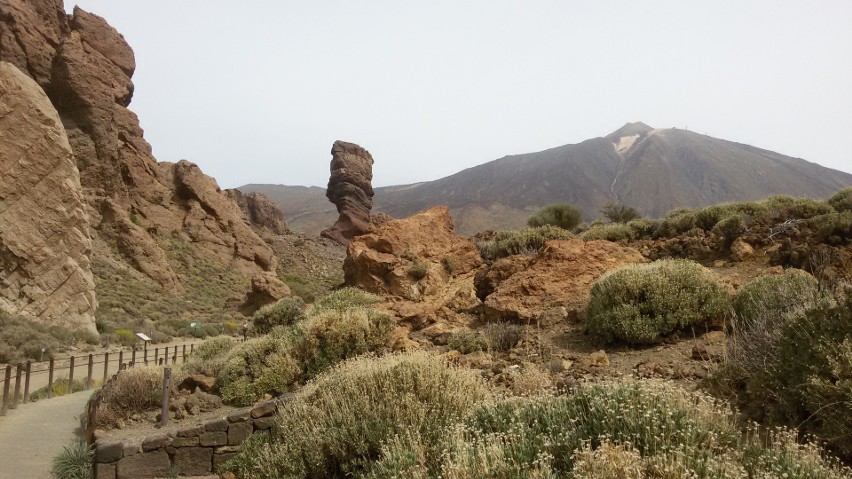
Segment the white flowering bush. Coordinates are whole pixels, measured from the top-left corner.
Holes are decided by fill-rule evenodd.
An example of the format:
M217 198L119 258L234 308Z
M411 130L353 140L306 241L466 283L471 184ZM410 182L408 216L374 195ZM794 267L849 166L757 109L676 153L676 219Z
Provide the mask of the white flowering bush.
M730 309L728 294L711 271L689 260L662 260L648 264L628 265L606 274L596 281L592 288L587 313L587 326L590 333L609 342L618 340L633 344L654 344L664 336L691 325L720 322Z

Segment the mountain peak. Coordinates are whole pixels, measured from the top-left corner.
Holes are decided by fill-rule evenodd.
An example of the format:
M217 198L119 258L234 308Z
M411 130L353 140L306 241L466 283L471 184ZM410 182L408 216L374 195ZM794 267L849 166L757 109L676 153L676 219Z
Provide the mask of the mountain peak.
M637 135L643 136L654 128L642 122L628 122L622 127L606 136L607 139L616 140L622 137Z

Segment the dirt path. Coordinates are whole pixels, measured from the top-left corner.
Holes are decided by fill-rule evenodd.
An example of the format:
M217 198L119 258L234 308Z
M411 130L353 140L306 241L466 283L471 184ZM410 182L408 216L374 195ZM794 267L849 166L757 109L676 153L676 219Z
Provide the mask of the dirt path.
M39 402L20 405L17 409L8 411L8 415L0 419L0 479L26 478L31 479L51 479L50 470L52 458L60 452L63 447L80 438L80 429L79 418L83 411L92 391L84 391Z

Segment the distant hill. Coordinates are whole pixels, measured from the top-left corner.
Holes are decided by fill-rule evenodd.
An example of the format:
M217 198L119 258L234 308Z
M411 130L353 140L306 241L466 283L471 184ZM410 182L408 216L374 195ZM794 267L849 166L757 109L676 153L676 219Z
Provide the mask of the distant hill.
M407 216L433 205L442 204L451 208L459 232L470 235L485 229L502 229L520 227L534 210L547 204L567 202L577 206L589 221L599 216L599 211L606 203L620 201L639 210L643 215L658 217L677 207L698 207L721 202L759 199L773 194L825 198L843 187L852 186L852 175L813 163L751 146L678 129L655 129L643 123L629 123L609 135L534 153L507 156L437 180L410 185L376 188L375 209L397 217ZM282 206L289 226L312 234L335 221L336 215L333 205L325 199L324 188L312 188L269 185L247 185L240 190L263 192Z

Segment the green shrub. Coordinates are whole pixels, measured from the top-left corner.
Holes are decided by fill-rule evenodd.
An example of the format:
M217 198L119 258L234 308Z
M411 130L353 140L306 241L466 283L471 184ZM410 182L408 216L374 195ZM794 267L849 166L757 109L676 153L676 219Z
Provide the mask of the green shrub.
M69 380L66 378L59 378L54 381L52 389L52 396L59 396L69 393ZM48 386L43 387L38 389L30 394L30 400L35 401L48 398ZM71 393L87 390L86 380L76 378L71 386Z
M244 406L250 405L267 393L279 394L291 390L301 376L301 368L293 353L296 344L300 339L301 331L276 327L269 335L251 339L234 347L228 354L222 368L217 376L217 386L224 401L235 405Z
M488 349L489 345L487 339L481 334L479 332L467 330L451 333L448 339L447 346L452 350L456 350L463 354L467 354L478 351L484 351Z
M474 371L453 367L443 360L424 352L388 355L382 358L362 357L341 364L319 377L279 411L277 424L269 434L254 435L245 442L236 457L222 468L221 472L230 471L241 477L358 477L369 463L380 458L383 443L399 435L414 435L429 443L437 442L444 433L444 428L459 421L478 403L490 396L487 387Z
M627 223L630 221L640 218L641 216L637 210L631 207L624 205L611 203L607 203L600 212L609 220L615 223Z
M132 331L125 329L117 329L114 333L117 338L118 342L123 346L128 347L133 347L137 343L138 339Z
M592 288L587 313L587 324L589 332L607 341L620 340L634 344L651 344L659 341L661 337L691 325L716 322L723 318L729 309L728 294L710 271L693 262L685 260L662 260L648 264L628 265L606 274L596 281Z
M451 256L446 256L441 259L442 264L448 274L451 275L455 272L456 268L456 259Z
M839 213L832 213L813 217L809 221L810 226L816 230L819 236L823 241L833 236L835 236L843 240L847 240L852 239L852 211L846 211Z
M86 445L85 441L78 441L69 446L64 446L63 451L52 459L51 474L56 479L94 479L94 450Z
M380 351L387 347L390 335L396 325L391 316L385 312L367 308L351 308L343 311L337 310L320 311L307 320L302 328L304 332L303 341L298 348L300 358L303 364L306 378L310 378L341 361L364 353Z
M852 211L852 187L848 187L839 191L826 202L838 212L847 212Z
M304 302L299 297L285 297L275 303L264 306L254 313L252 320L253 328L257 334L265 334L271 331L275 326L287 326L295 324L305 319L304 308Z
M771 212L771 216L780 220L795 219L806 219L835 212L833 208L828 203L807 198L795 198L787 196L777 195L767 198L764 202Z
M382 302L382 298L378 296L364 291L355 287L346 287L334 291L316 301L314 305L314 309L331 309L342 310L366 306Z
M733 300L734 315L733 322L733 333L730 339L730 360L751 373L757 373L774 360L782 330L787 321L800 315L818 302L821 296L818 283L811 275L796 269L788 269L781 275L769 275L760 277L742 286L737 292Z
M634 238L635 234L635 230L626 224L618 223L607 223L593 226L581 234L580 238L586 241L595 240L606 240L615 242L622 241L628 241Z
M408 274L417 281L427 276L428 270L427 264L419 261L413 264L409 267Z
M268 335L239 344L228 355L217 377L217 384L224 401L237 405L249 405L267 393L278 394L294 389L297 385L341 361L367 352L384 350L395 326L394 320L386 313L368 308L350 308L346 309L325 309L315 310L308 319L294 326L274 328Z
M477 245L483 258L493 261L500 258L518 254L533 254L541 250L547 241L554 240L564 240L576 238L575 235L561 228L549 225L540 227L529 228L513 231L505 231L497 233L491 240L479 243Z
M539 227L548 225L558 227L567 230L569 230L580 224L582 218L582 214L578 209L571 205L567 204L557 204L547 206L541 209L528 219L528 226L533 227Z
M686 232L696 227L696 210L688 208L680 208L669 212L664 219L661 220L654 234L655 237L672 237Z
M725 244L730 245L737 238L746 231L745 222L745 217L740 213L735 213L717 222L712 228L712 232L724 240Z
M648 219L640 218L628 222L627 225L633 229L633 235L635 238L650 237L659 226L659 222Z
M852 296L848 292L833 300L821 301L814 307L785 324L778 344L777 359L772 363L768 364L764 372L753 377L750 397L756 399L762 396L771 419L782 424L799 425L804 431L812 433L825 440L848 458L852 458L852 354Z
M205 341L196 347L192 355L181 368L181 373L184 375L201 374L206 376L217 377L225 365L228 354L234 347L237 343L230 338L222 336Z

